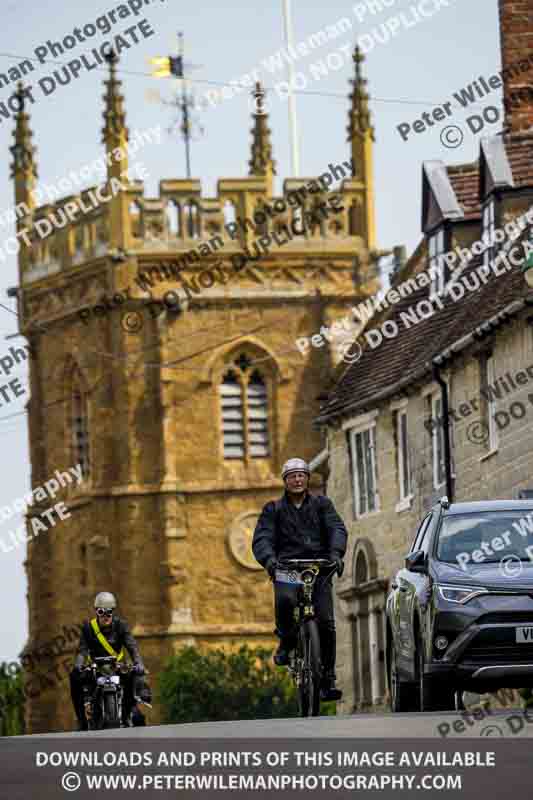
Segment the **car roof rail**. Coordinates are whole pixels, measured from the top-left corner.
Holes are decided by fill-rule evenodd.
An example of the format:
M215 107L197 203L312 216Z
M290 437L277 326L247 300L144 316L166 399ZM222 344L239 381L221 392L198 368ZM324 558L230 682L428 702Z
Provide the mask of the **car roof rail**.
M450 507L450 503L447 496L443 496L439 501L440 505L443 509L447 509Z

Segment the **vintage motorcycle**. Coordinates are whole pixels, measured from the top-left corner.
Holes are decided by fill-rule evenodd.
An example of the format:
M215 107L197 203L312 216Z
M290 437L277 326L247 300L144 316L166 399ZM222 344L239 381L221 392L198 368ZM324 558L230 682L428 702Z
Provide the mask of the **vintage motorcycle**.
M85 668L85 672L91 675L91 679L85 681L84 692L84 707L89 730L98 730L132 726L132 716L130 712L127 719L123 719L124 695L124 685L121 677L130 674L133 670L132 666L120 663L115 656L95 657L91 664ZM151 708L151 704L141 698L135 697L135 702Z

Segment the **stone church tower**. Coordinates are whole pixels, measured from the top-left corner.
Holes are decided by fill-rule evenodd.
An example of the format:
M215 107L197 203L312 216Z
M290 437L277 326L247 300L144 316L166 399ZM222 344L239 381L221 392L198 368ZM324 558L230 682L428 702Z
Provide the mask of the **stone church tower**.
M42 674L57 670L57 681L29 694L27 723L31 732L68 729L74 725L66 672L72 663L74 642L60 653L45 647L63 629L87 618L96 591L111 590L118 596L120 614L130 622L155 685L163 661L184 644L231 647L274 643L272 588L252 557L250 545L255 520L264 503L282 494L280 471L283 460L297 455L310 460L324 448L323 439L310 423L319 411L319 395L337 363L334 346L310 347L304 357L295 347L296 338L313 335L376 290L372 162L373 133L361 69L362 55L357 50L348 126L349 152L330 153L325 142L323 171L352 157L353 175L347 169L338 191L343 211L313 224L305 235L296 237L235 273L228 262L258 235L248 228L232 240L223 224L233 217L251 218L256 210L311 182L312 178L286 179L280 197L274 194L275 168L267 116L262 110L263 90L257 86L248 177L219 179L217 197L202 198L200 180L161 179L159 197L145 198L143 182L131 181L109 201L85 211L43 240L35 233L31 247L22 242L17 293L22 332L34 349L28 409L33 488L81 462L83 482L65 487L55 501L64 500L71 516L28 543L26 566L29 584L29 638L25 652L40 653L35 668ZM28 213L18 222L20 229L59 212L67 201L88 203L88 191L39 208L33 200L37 171L28 115L23 105L15 123L12 170L17 204L25 204ZM104 100L103 143L108 154L123 148L119 161L109 159L106 188L128 168L126 115L115 63L111 58ZM154 302L218 263L228 279L205 288L179 307L160 308ZM174 277L165 266L214 236L222 237L223 247ZM333 193L307 194L303 208L290 207L265 223L271 231L290 224ZM125 304L102 311L102 297L127 296ZM158 278L146 292L138 281L139 272ZM149 720L160 719L157 706Z

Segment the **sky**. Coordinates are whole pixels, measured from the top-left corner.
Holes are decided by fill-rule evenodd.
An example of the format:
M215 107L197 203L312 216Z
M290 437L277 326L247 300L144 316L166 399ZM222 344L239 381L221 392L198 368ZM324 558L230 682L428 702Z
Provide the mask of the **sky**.
M501 127L493 110L479 132L483 111L488 105L503 113L499 89L465 109L452 97L480 76L488 77L501 69L497 0L396 0L359 2L292 0L293 43L306 43L310 36L348 18L345 32L300 56L294 64L296 109L301 176L311 177L350 157L346 131L353 64L347 56L358 37L367 57L362 67L368 84L375 136L374 155L377 244L382 250L405 244L408 256L420 239L422 161L441 160L448 164L471 162L478 156L480 136L497 134ZM240 80L255 69L266 89L279 194L284 179L291 176L291 159L285 70L270 71L271 58L284 46L282 0L241 0L224 5L214 1L146 0L138 15L118 20L108 35L101 33L54 56L49 53L50 46L121 5L110 0L94 0L89 6L80 0L8 0L2 11L0 42L0 74L36 53L59 63L37 63L29 76L35 103L28 103L41 183L53 183L102 155L101 134L105 72L100 69L84 70L67 85L59 85L46 97L43 87L50 87L55 69L122 33L131 47L122 51L119 69L130 132L162 124L162 143L146 146L138 156L149 176L145 182L145 196L157 196L159 179L185 178L184 144L172 127L176 114L166 102L172 99L173 81L151 77L149 58L177 53L177 31L184 31L186 60L197 96ZM192 176L201 180L203 196L214 196L218 179L247 175L253 103L245 90L214 105L197 103L195 137L192 147ZM26 404L28 400L27 363L20 361L6 377L0 368L0 431L3 459L0 486L0 510L31 490ZM5 552L0 548L0 596L4 610L0 640L0 662L15 660L28 638L24 546ZM6 290L19 284L16 255L0 261L0 359L25 343L24 338L5 339L17 333L16 307ZM13 119L0 118L0 215L14 203L10 171ZM419 133L413 131L414 120L449 101L452 115ZM1 393L1 385L18 377L25 393L7 402ZM0 520L0 544L23 521L18 513L9 520ZM0 248L13 231L13 225L0 226ZM16 86L0 87L0 104L7 101ZM134 35L122 32L145 19L144 35L138 26ZM404 123L411 126L405 142L396 128ZM464 136L459 147L446 147L459 140L458 127ZM441 135L443 127L457 126ZM478 123L466 119L478 114Z

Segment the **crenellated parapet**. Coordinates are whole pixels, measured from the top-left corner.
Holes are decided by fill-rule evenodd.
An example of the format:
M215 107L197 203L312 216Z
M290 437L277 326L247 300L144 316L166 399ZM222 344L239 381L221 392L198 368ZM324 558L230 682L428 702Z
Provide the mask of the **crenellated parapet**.
M68 273L75 267L79 267L96 259L106 257L111 247L111 194L105 186L92 186L78 194L69 195L53 203L48 203L33 209L24 219L25 233L21 240L28 245L25 249L25 260L21 265L21 282L24 287L60 272ZM143 193L144 188L141 182L132 182L124 191L126 203L134 204ZM136 216L133 210L126 212L134 225Z
M364 236L363 218L364 209L358 198L358 181L349 177L349 162L324 169L323 182L333 184L334 173L342 177L339 189L333 192L320 189L320 177L285 180L282 195L271 197L266 194L264 181L256 178L226 179L219 180L216 197L202 197L200 180L161 180L159 197L145 197L143 182L133 182L124 190L126 211L131 233L131 251L138 253L186 251L219 235L227 244L245 246L261 233L280 233L284 226L299 226L306 215L315 215L318 223L293 242L293 249L318 246L354 248ZM98 187L94 186L77 195L70 195L53 204L47 204L34 209L29 219L32 245L22 278L25 285L105 256L111 248L109 203L97 202ZM336 213L321 215L316 212L321 205L335 209ZM79 212L74 220L69 219L69 212L75 207Z

